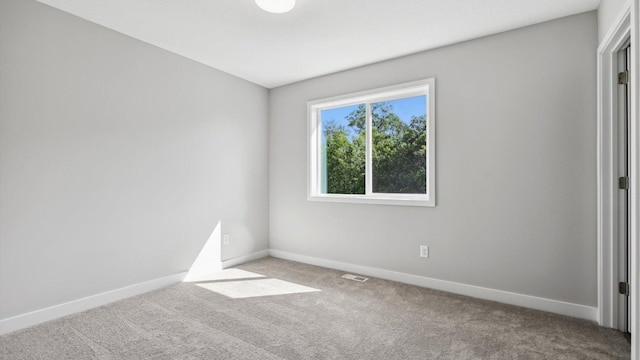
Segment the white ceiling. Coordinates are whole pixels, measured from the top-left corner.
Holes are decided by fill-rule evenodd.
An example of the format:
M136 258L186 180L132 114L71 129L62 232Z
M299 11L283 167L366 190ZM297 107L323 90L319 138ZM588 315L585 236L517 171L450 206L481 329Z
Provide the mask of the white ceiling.
M252 0L38 0L44 3L143 41L269 88L388 59L587 11L596 9L601 0L298 0L295 8L287 14L272 14L259 9Z

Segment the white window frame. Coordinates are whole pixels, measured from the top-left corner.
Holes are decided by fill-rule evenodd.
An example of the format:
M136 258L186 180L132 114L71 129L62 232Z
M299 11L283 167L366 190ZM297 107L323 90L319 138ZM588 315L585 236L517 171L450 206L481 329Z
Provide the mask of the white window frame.
M311 201L342 202L351 203L394 205L425 206L433 207L436 205L435 162L435 78L430 78L422 80L333 97L308 101L308 194L307 199ZM378 102L394 100L422 95L426 95L427 101L426 127L427 137L426 165L427 169L426 194L410 194L372 193L372 146L370 104ZM354 194L325 194L321 192L321 130L322 126L320 112L322 110L359 104L367 103L366 146L366 168L365 183L366 190L364 195Z

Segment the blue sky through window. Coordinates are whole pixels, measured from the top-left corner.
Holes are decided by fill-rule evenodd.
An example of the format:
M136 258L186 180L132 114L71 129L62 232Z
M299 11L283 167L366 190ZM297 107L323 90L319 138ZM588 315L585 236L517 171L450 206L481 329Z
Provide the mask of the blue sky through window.
M418 96L394 100L385 102L393 106L393 111L404 123L409 124L412 116L421 116L426 115L427 105L427 99L425 95ZM346 118L349 114L357 109L359 105L351 105L337 108L322 110L321 115L323 126L323 130L328 124L332 124L338 126L342 125L347 131L350 138L357 135L355 133L355 129L350 129Z
M351 129L346 118L350 113L357 110L359 105L352 105L338 108L323 110L321 112L322 125L323 129L323 134L326 126L332 124L336 126L343 126L347 131L348 136L351 138L357 135L355 129Z
M407 124L410 124L412 116L422 116L426 115L426 96L422 95L423 96L419 96L388 101L385 101L386 104L392 105L393 111L400 119L402 121Z

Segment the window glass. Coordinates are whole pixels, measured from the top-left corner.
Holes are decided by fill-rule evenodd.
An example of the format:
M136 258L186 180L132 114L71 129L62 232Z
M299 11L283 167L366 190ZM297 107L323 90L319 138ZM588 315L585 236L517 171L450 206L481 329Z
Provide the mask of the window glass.
M308 137L308 199L312 201L327 201L392 205L435 206L435 79L431 78L371 90L337 96L308 102L309 128Z
M373 193L426 194L426 151L427 147L426 130L427 99L425 95L375 103L371 103L372 123L372 171Z
M327 194L365 194L366 133L365 128L365 104L360 104L330 109L321 110L322 139L321 152L321 169L322 174L321 185L321 192Z

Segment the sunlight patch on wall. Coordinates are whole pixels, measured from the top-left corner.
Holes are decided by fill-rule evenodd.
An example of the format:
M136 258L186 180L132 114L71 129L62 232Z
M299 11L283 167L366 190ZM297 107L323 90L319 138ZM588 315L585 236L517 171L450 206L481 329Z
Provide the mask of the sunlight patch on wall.
M231 298L245 298L267 296L317 292L321 290L277 279L256 279L258 280L229 281L210 283L206 283L196 284L198 286Z
M221 270L222 269L221 252L221 222L219 221L214 228L211 234L198 255L191 266L185 279L185 281L194 281L193 279L199 278Z

